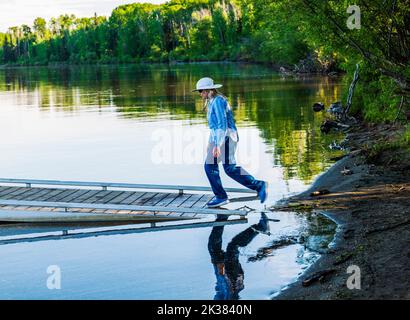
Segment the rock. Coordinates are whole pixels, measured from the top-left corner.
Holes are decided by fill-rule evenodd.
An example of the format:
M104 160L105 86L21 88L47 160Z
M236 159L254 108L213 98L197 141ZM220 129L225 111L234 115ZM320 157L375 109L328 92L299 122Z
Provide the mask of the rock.
M338 122L329 120L325 120L322 124L320 128L321 132L325 133L329 133L331 129L342 129L349 128L349 126Z
M289 75L293 73L282 66L279 68L279 71L284 75Z
M339 144L335 141L334 141L329 145L329 149L332 150L343 150L344 148Z
M353 171L349 169L345 168L341 171L342 176L343 175L349 175L353 174Z
M325 133L329 133L331 129L337 127L333 124L336 122L333 121L325 120L322 124L320 128L321 132Z
M313 104L313 107L312 107L315 112L318 112L324 110L324 104L321 102L317 102Z
M313 191L315 192L310 193L310 196L315 196L327 194L331 193L328 191L330 190L324 189L320 189L322 190Z
M340 101L337 102L333 103L332 103L327 111L332 114L336 115L334 116L338 116L342 114L343 114L343 107Z

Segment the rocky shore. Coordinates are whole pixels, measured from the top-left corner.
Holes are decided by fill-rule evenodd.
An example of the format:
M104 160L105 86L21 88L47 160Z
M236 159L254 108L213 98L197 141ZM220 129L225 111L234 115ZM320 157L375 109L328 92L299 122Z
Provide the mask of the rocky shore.
M404 128L399 126L385 125L372 127L364 125L358 125L347 134L347 154L316 180L309 190L274 206L272 210L314 211L324 213L338 224L337 232L332 247L295 282L283 289L275 299L410 299L410 156L407 147L390 147ZM355 276L355 288L348 289L348 282L352 283L352 276Z

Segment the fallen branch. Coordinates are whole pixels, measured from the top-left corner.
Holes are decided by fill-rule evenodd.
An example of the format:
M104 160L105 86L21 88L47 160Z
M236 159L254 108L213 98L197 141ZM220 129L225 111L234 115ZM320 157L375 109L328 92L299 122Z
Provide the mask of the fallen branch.
M315 282L317 281L324 282L327 276L334 273L337 270L333 269L326 269L328 270L323 270L315 273L308 278L303 281L302 280L302 285L305 287L309 286Z

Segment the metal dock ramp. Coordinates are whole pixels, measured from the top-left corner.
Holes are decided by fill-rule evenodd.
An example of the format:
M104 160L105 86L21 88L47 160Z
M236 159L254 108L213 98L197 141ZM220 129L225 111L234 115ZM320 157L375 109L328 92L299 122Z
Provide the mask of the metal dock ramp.
M0 222L103 222L126 221L160 221L203 218L210 215L235 215L243 217L249 212L245 210L217 208L211 209L205 208L206 204L213 196L209 187L142 184L45 180L19 179L10 179L0 178ZM237 199L253 200L257 199L256 192L248 189L226 188L226 192L255 194L250 197ZM193 191L196 193L186 193L186 191ZM43 187L32 187L38 185Z

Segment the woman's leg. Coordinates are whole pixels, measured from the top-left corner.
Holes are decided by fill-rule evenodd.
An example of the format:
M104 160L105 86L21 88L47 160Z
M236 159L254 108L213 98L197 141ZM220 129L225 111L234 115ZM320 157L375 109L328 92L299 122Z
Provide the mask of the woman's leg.
M204 167L207 177L209 181L214 194L217 198L222 199L226 199L228 198L227 194L222 185L222 182L219 173L219 167L218 163L220 159L213 157L212 150L214 145L210 144L208 146L207 155Z
M258 191L262 186L264 182L260 180L257 180L244 169L240 166L236 166L235 154L236 150L236 142L231 139L227 139L225 145L223 167L227 175L239 183L248 188L252 190Z

